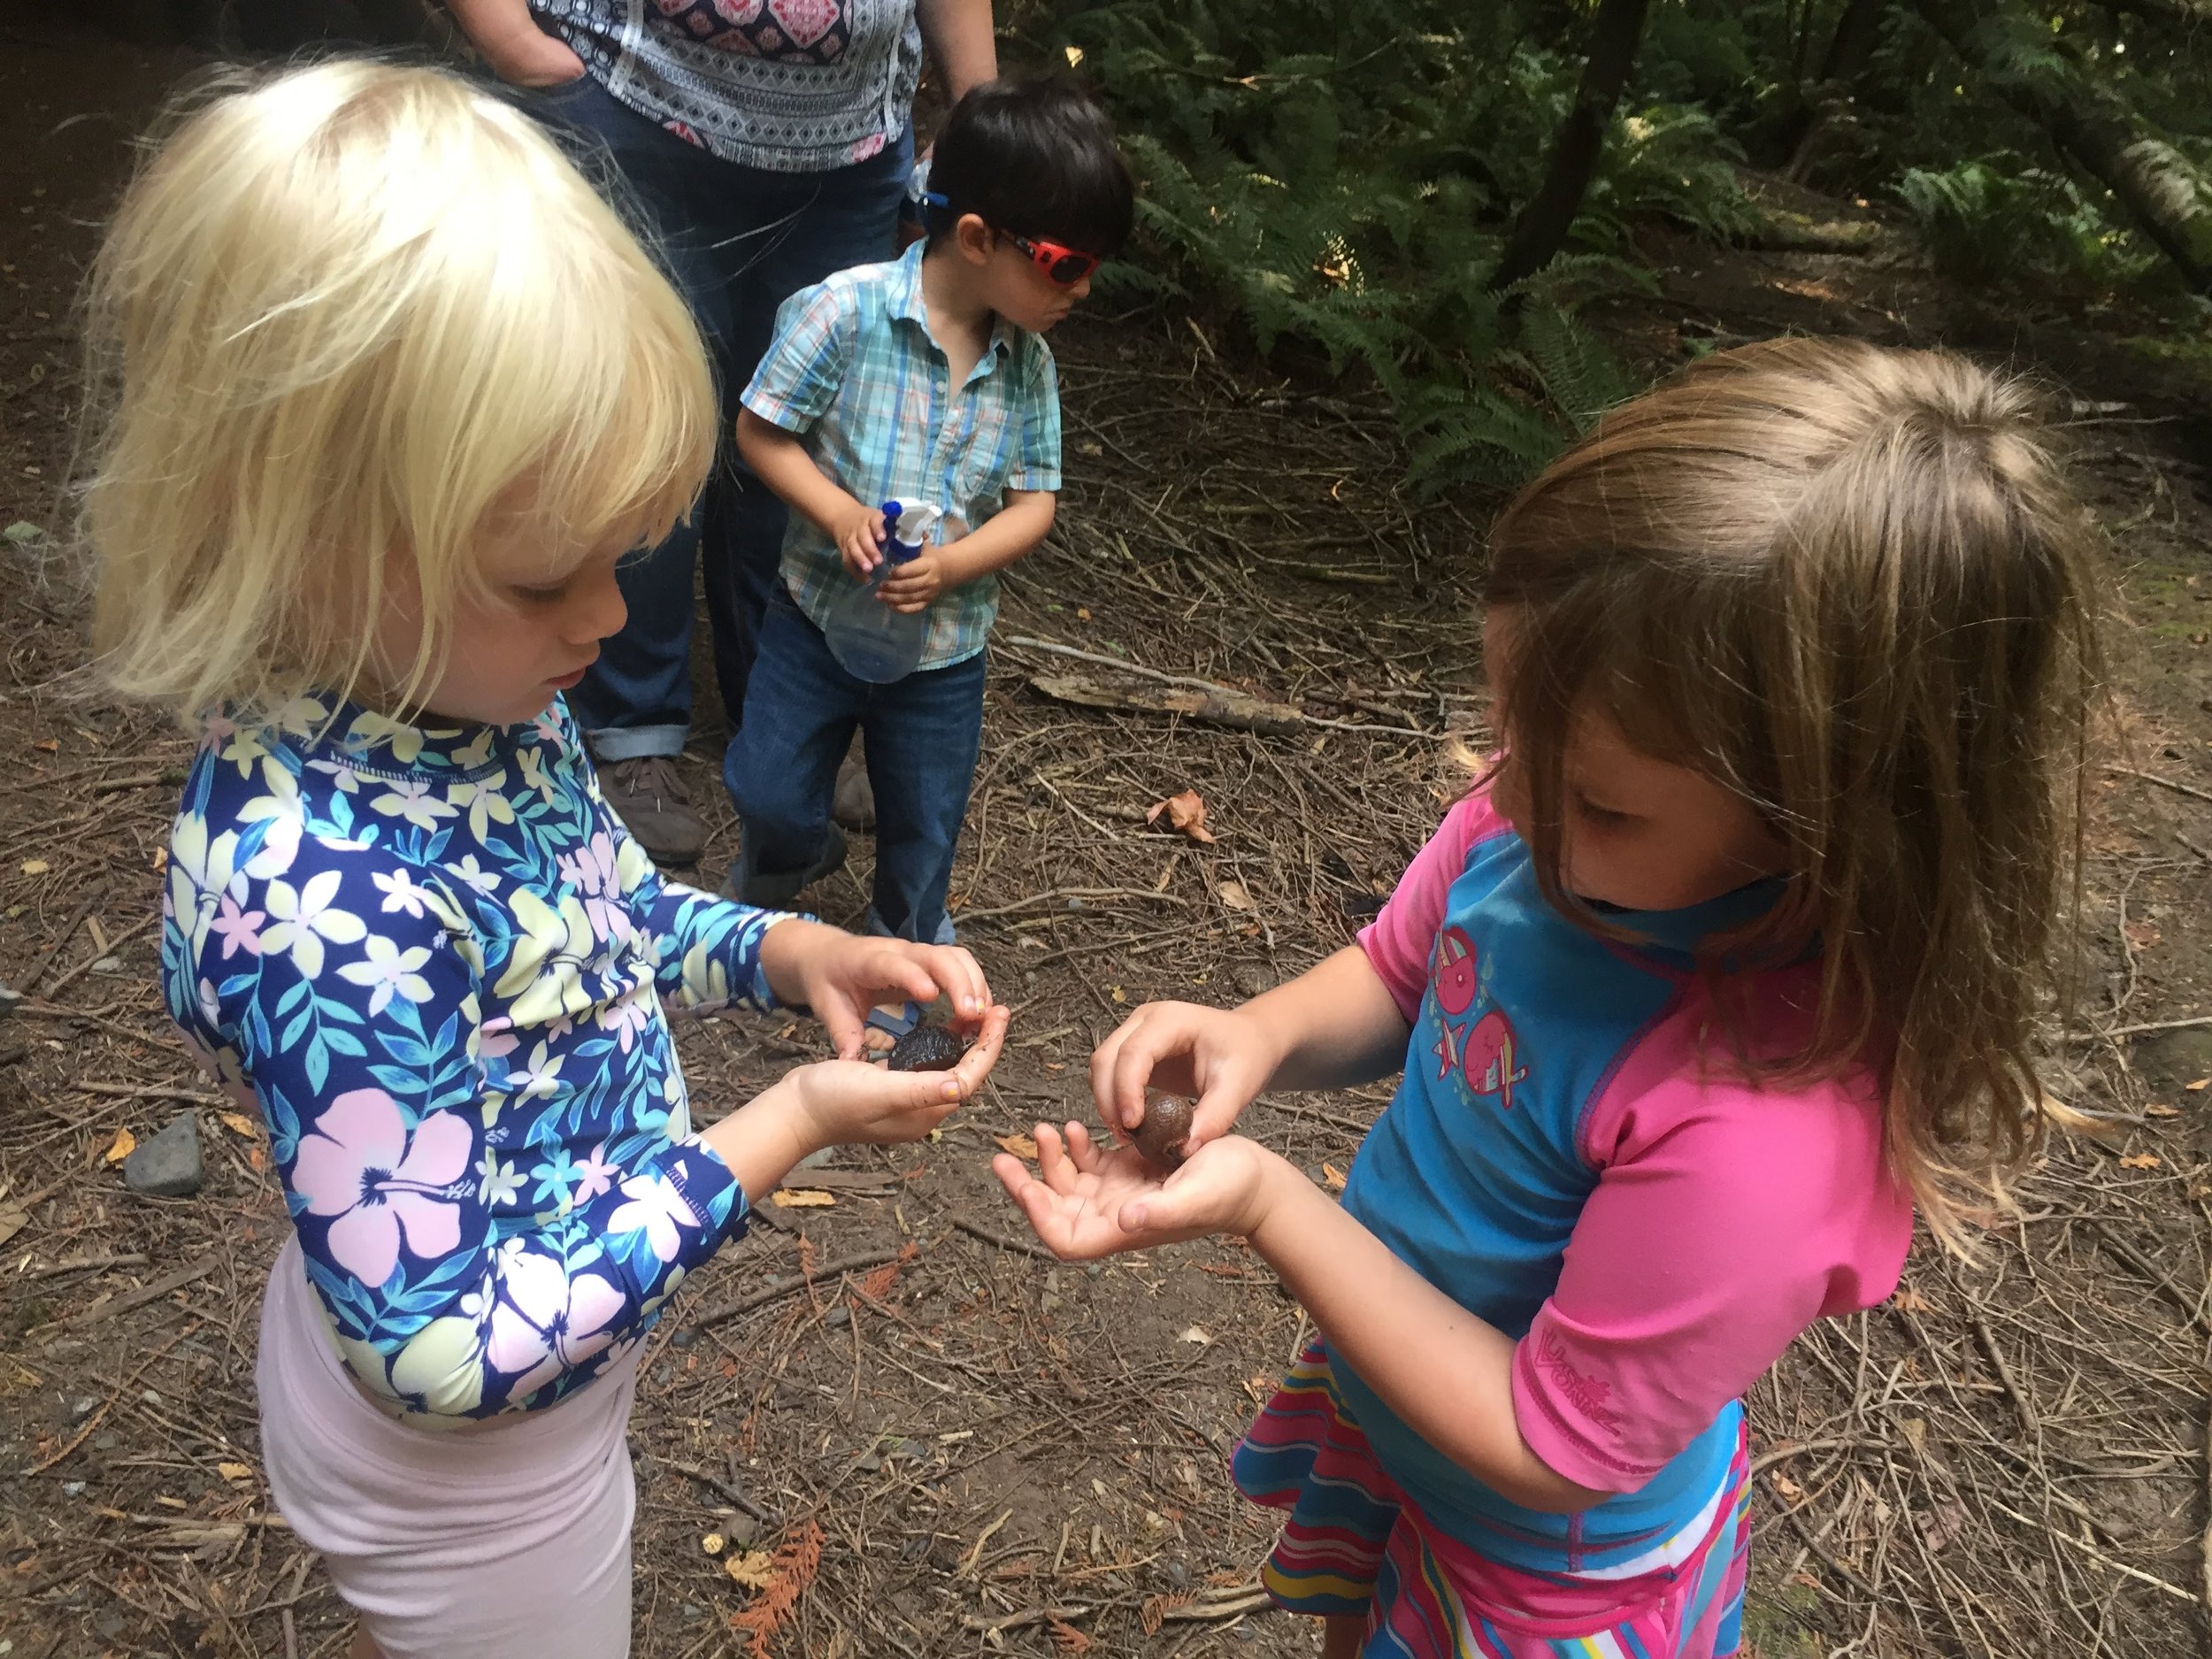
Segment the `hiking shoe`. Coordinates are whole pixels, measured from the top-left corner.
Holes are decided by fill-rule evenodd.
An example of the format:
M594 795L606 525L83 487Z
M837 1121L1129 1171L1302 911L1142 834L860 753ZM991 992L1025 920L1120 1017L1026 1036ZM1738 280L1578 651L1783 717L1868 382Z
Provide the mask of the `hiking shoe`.
M601 769L602 790L610 807L647 852L657 861L681 864L695 863L705 844L706 831L672 757L654 756L618 760Z
M840 869L846 863L848 846L843 831L833 821L825 826L824 845L813 863L801 871L787 872L747 872L742 853L733 864L722 889L723 895L758 909L773 910L788 908L801 892Z
M847 830L872 831L876 820L874 795L863 757L856 752L849 755L841 765L834 789L832 809L832 820Z

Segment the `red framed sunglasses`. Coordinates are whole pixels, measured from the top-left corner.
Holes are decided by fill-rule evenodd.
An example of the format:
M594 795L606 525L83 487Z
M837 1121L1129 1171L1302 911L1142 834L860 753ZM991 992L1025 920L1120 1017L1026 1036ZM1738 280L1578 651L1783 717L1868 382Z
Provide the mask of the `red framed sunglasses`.
M1102 257L1076 250L1048 240L1028 238L1009 232L999 232L1057 287L1073 287L1092 274L1102 262ZM921 199L927 207L941 211L949 210L949 199L938 192L926 192Z
M1010 233L1002 234L1057 287L1073 287L1090 276L1102 261L1101 257L1041 239L1030 239Z

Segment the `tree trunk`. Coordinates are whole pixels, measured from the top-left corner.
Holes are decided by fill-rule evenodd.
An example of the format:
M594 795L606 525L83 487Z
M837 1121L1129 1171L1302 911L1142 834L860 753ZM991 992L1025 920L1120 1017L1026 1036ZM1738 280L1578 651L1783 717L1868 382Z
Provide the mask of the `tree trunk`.
M1918 14L1955 50L1983 84L2041 126L2059 150L2110 189L2134 226L2169 257L2195 289L2212 296L2212 181L2174 146L2163 140L2120 100L2094 83L2078 64L2051 67L2052 38L2000 0L1914 0ZM2016 35L2019 50L2008 50L2007 35Z
M1635 60L1650 0L1600 0L1587 57L1574 103L1554 138L1545 178L1517 219L1490 285L1494 290L1507 288L1548 265L1563 245L1598 160L1610 119Z
M1880 21L1890 0L1849 0L1829 42L1820 69L1819 79L1824 83L1855 81L1870 65L1880 36Z

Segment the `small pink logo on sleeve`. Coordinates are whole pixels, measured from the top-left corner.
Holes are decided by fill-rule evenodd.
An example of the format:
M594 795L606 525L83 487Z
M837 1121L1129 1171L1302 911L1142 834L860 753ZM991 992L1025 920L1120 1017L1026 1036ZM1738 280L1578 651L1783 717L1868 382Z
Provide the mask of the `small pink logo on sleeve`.
M1555 1331L1546 1329L1539 1343L1534 1363L1546 1373L1562 1395L1593 1425L1609 1432L1617 1428L1620 1416L1606 1404L1610 1394L1610 1384L1585 1376L1574 1368Z

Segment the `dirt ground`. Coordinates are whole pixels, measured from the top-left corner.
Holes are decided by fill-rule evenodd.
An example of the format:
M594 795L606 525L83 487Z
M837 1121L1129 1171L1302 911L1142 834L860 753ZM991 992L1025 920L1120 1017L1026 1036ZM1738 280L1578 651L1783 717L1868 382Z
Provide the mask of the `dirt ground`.
M699 1274L650 1347L637 1409L637 1652L658 1659L749 1651L745 1618L774 1605L776 1654L1312 1654L1316 1635L1251 1594L1271 1526L1229 1494L1222 1460L1303 1334L1302 1314L1241 1247L1203 1243L1085 1270L1041 1259L987 1177L987 1156L1040 1116L1089 1115L1079 1087L1090 1046L1146 997L1240 998L1302 969L1346 941L1420 842L1455 784L1443 739L1479 729L1471 582L1489 499L1409 503L1384 411L1269 377L1184 319L1099 309L1055 339L1064 366L1071 480L1052 543L1015 574L993 664L985 757L956 891L965 935L1018 1014L1017 1041L988 1096L924 1148L846 1155L807 1179L831 1202L764 1208L753 1235ZM2109 338L1945 290L1887 242L1853 256L1682 247L1658 241L1663 293L1609 319L1651 361L1786 330L1960 344L2060 380L2123 602L2112 637L2125 738L2101 777L2080 1013L2051 1043L2050 1086L2109 1131L2054 1147L1976 1270L1922 1247L1893 1302L1802 1340L1751 1402L1759 1493L1752 1632L1763 1655L2170 1655L2206 1651L2212 1030L2203 912L2212 858L2212 404ZM0 977L33 999L0 1037L0 1655L336 1655L349 1636L345 1610L271 1507L257 1466L250 1373L259 1287L288 1224L257 1131L227 1118L167 1033L154 987L158 861L188 743L158 718L71 694L81 611L29 543L0 586ZM141 120L191 59L80 35L50 5L0 21L0 518L58 529L73 382L70 299ZM1236 687L1296 711L1267 733L1068 703L1070 675L1138 685L1071 652ZM817 1043L792 1023L733 1019L685 1027L681 1056L703 1116L739 1102ZM1344 1169L1386 1090L1263 1102L1248 1124L1322 1178ZM108 1158L121 1130L146 1138L182 1109L198 1111L207 1184L185 1201L132 1196ZM718 818L710 871L734 849L714 773L724 728L704 678L691 776ZM1144 823L1148 805L1194 787L1218 841L1205 846ZM866 841L818 906L844 922L862 910ZM740 1582L761 1552L776 1552L770 1591Z

